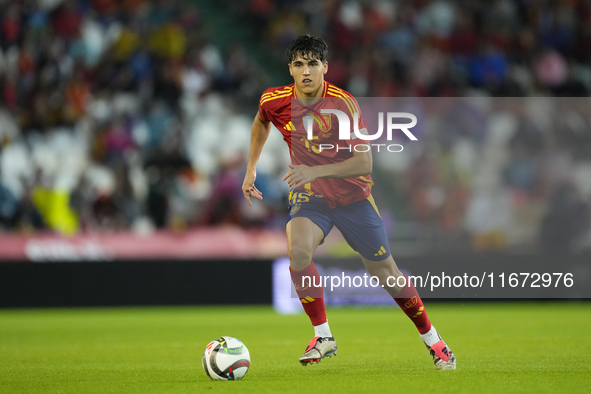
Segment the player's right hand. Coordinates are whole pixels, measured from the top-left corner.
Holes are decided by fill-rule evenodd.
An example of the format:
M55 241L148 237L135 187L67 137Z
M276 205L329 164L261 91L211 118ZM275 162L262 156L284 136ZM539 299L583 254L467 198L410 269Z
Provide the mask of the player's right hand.
M249 206L252 206L252 203L250 199L251 196L260 200L264 200L262 194L254 185L255 176L250 175L246 174L242 187L243 194Z

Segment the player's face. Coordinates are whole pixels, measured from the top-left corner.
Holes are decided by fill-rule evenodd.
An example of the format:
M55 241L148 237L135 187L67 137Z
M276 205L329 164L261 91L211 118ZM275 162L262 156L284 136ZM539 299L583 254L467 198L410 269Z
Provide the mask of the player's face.
M296 91L301 95L311 97L320 97L321 95L324 81L324 74L326 74L328 70L328 62L323 63L319 60L315 59L305 59L299 56L289 64L290 73L294 80Z

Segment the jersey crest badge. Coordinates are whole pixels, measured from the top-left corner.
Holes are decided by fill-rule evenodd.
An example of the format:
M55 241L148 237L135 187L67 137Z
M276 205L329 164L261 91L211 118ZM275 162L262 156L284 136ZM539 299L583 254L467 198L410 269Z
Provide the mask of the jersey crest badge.
M331 114L321 114L322 118L323 121L319 122L320 130L325 133L329 131L330 130L332 126L331 121Z

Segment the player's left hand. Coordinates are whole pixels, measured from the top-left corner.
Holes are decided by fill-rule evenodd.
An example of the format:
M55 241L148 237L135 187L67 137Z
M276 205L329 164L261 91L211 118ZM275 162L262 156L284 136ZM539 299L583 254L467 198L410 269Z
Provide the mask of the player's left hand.
M291 162L287 165L292 169L284 175L282 180L288 180L288 186L292 189L297 188L307 183L310 183L318 178L315 168L304 165L293 165Z

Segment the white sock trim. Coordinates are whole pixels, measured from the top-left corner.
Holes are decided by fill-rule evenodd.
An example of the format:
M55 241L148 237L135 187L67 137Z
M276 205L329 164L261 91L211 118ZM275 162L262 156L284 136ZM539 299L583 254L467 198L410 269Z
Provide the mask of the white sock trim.
M424 342L427 346L431 346L435 344L441 340L441 339L437 331L433 325L432 325L431 329L425 334L420 334L420 336Z
M315 336L322 337L332 337L332 335L329 327L328 322L326 322L322 324L314 327Z

